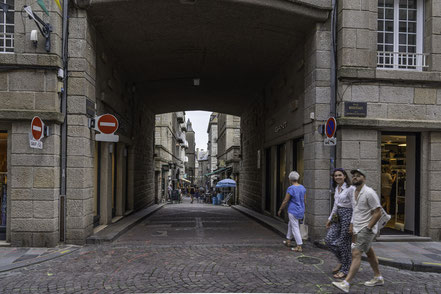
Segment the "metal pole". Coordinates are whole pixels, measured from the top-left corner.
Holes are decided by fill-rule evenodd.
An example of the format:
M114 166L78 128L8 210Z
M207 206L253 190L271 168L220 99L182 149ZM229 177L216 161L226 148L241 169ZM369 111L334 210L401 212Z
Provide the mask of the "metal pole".
M336 105L337 87L338 83L337 78L337 14L337 0L332 0L331 28L331 74L330 81L331 85L330 110L330 117L336 117ZM330 173L332 173L335 167L336 153L336 145L330 147ZM330 212L332 209L332 196L333 190L332 183L332 179L330 179Z
M63 72L64 70L63 79L63 85L61 101L61 112L64 116L64 120L61 126L61 172L60 195L60 241L65 242L66 240L66 216L67 212L66 203L66 176L67 154L67 92L68 70L68 10L69 0L63 0L63 7L62 38L62 52Z

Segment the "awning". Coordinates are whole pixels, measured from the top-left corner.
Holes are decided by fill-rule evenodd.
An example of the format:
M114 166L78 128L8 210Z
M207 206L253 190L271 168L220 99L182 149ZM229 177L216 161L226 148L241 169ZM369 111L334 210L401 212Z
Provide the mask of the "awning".
M205 175L205 176L209 176L220 173L226 170L231 169L231 167L223 167L225 168L221 168L214 171L210 173L206 174Z
M182 178L180 180L190 183L192 182L186 179Z

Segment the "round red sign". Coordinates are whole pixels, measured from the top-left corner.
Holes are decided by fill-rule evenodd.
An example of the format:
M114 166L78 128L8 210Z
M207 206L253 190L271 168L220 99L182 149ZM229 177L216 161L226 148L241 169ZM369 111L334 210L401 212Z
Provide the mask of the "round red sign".
M325 129L326 135L329 139L330 138L334 137L336 131L336 127L337 125L336 121L334 117L329 117L326 123Z
M110 114L104 114L98 119L97 124L98 129L101 133L108 134L113 134L118 128L118 121L115 116L114 116Z
M32 135L35 140L40 140L43 136L43 123L41 119L37 116L36 116L32 119L31 126L31 131Z

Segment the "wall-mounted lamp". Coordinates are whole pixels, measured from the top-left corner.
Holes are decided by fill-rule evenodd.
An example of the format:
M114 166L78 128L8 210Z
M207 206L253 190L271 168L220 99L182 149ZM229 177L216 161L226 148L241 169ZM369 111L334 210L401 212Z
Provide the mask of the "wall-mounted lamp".
M32 42L35 48L36 46L37 48L38 38L38 31L36 30L32 30L30 35L30 39Z
M193 81L193 85L195 86L199 86L200 84L200 79L198 78L194 78Z

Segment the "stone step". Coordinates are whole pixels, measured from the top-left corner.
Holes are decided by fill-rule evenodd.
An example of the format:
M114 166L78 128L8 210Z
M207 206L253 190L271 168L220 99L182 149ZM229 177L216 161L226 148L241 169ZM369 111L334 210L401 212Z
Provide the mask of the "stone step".
M429 237L424 237L412 235L381 235L375 240L378 242L429 242L434 241Z

